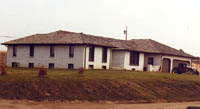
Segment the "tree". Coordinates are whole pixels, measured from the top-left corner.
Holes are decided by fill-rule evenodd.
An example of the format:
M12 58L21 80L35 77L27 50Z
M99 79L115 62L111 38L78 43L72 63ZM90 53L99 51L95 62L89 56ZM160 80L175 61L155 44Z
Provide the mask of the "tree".
M1 75L7 75L7 73L6 69L4 65L1 65Z

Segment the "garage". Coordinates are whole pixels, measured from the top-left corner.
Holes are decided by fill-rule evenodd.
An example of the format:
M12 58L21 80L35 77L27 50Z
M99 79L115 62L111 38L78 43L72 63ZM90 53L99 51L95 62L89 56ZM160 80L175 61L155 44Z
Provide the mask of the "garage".
M173 68L176 67L177 67L183 64L190 64L190 62L188 61L175 60L173 62Z

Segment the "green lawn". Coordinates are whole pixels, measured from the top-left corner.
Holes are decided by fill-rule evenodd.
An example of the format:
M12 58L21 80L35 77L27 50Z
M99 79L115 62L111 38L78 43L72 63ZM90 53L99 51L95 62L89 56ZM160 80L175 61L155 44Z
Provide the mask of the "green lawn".
M79 77L78 74L78 70L73 70L55 69L47 69L47 74L48 72L47 79L54 79L54 80L58 79L58 80L62 79L89 80L103 79L114 80L121 80L125 79L138 80L145 80L160 79L158 80L167 79L185 80L194 81L200 81L200 76L193 75L189 75L181 74L183 75L177 74L173 74L157 72L148 72L130 71L112 70L86 70L83 75L85 76L83 77ZM0 77L0 79L6 79L17 78L30 80L41 79L37 77L39 69L35 69L19 68L7 68L8 75Z
M47 70L48 74L45 78L38 78L38 73L39 69L11 68L7 68L8 75L4 76L0 76L0 98L11 99L18 99L41 100L83 100L96 101L103 100L120 101L129 100L137 102L161 102L184 101L195 101L200 100L200 77L195 75L182 75L165 73L151 72L122 71L110 70L86 70L83 77L78 76L78 70Z

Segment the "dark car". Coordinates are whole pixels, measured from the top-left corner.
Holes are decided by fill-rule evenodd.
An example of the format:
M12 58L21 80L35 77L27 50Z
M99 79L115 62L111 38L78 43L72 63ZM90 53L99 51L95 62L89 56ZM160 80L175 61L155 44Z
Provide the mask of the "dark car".
M192 69L192 67L186 64L179 64L178 67L174 67L172 71L174 73L181 74L185 73L188 74L192 74L199 75L199 71L195 69Z

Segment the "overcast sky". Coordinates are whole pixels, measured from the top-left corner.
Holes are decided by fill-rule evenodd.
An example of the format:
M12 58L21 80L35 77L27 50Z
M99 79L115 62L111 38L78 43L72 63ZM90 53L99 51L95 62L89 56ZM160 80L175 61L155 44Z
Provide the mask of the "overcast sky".
M64 30L76 32L83 32L83 33L96 35L115 38L121 39L125 39L123 31L128 24L128 39L152 39L168 45L177 49L182 49L186 52L190 53L196 56L200 56L200 46L199 42L200 38L200 0L0 0L0 36L10 36L18 38L38 33L45 33L52 32L58 30ZM0 43L13 39L14 38L10 38L0 37ZM0 46L0 49L5 49L5 46Z

